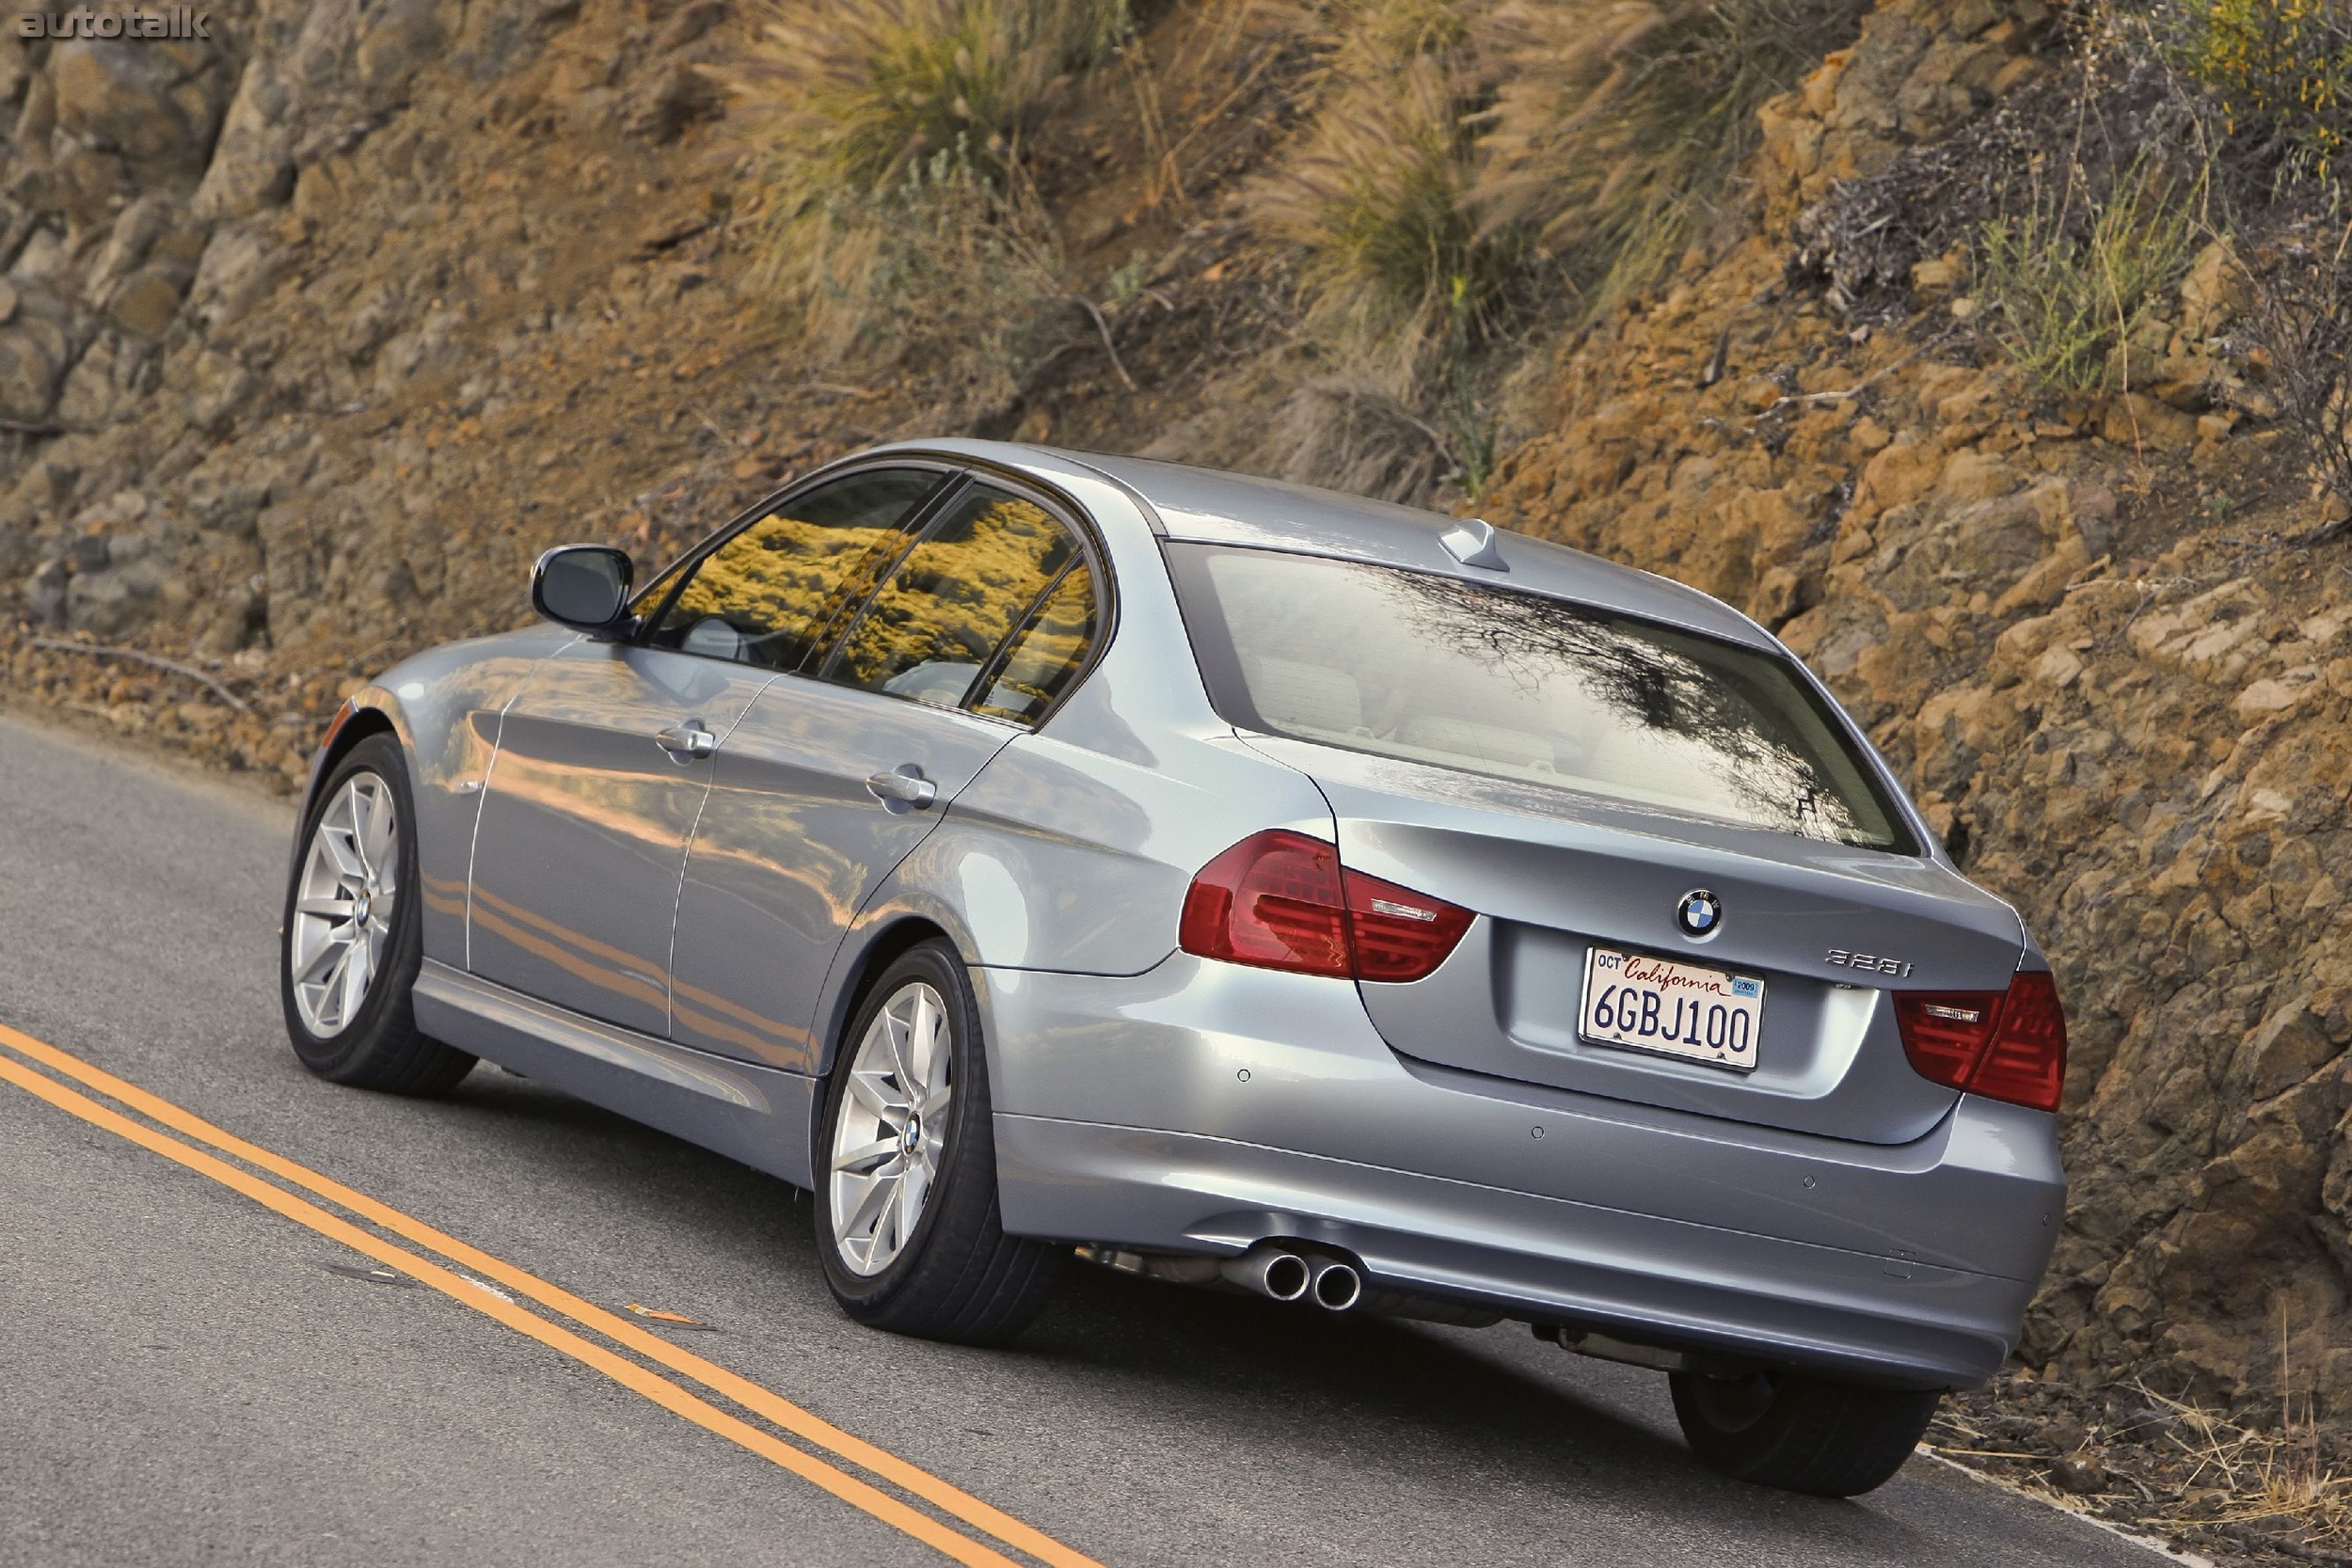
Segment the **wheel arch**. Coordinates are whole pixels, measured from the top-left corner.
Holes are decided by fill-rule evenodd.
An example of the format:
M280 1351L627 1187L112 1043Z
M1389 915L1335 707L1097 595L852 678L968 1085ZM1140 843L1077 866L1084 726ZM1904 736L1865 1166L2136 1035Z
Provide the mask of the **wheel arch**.
M939 921L925 913L900 911L875 920L844 943L843 964L818 1030L817 1076L829 1077L845 1044L844 1034L878 975L905 952L926 941L946 941L968 965L970 956Z
M293 862L298 862L302 847L302 830L315 808L320 791L349 752L373 735L390 735L406 754L410 749L407 737L393 715L388 695L376 692L379 702L364 701L371 693L365 690L346 700L329 721L327 730L312 760L297 810ZM290 861L290 878L294 872Z

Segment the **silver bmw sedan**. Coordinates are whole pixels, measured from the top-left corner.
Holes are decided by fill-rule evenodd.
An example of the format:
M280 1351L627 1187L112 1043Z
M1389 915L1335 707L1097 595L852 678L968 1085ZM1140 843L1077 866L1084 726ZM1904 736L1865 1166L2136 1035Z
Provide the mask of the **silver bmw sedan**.
M758 504L643 587L621 551L575 546L540 559L530 590L546 626L435 650L392 669L339 711L313 766L286 896L281 989L294 1051L321 1077L401 1093L446 1091L482 1056L811 1189L827 1282L852 1318L902 1333L997 1343L1034 1317L1068 1259L1295 1305L1470 1325L1518 1320L1567 1350L1663 1370L1693 1453L1724 1474L1825 1496L1875 1487L1912 1451L1944 1389L1980 1384L2003 1362L2052 1247L2065 1190L2055 1142L2066 1030L2048 964L2011 908L1963 879L1881 760L1816 679L1751 620L1694 590L1476 522L1150 461L957 440L885 446L827 467Z

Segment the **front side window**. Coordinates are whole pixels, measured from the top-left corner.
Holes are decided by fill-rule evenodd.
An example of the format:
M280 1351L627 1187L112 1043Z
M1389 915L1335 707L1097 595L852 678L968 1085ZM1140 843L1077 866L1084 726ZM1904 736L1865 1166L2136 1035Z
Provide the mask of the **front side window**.
M653 645L781 670L798 670L828 639L828 630L857 599L902 539L901 527L939 483L940 475L926 469L886 468L855 473L793 499L745 527L702 560L646 639Z
M987 485L976 483L943 511L880 588L826 666L825 677L850 686L952 708L962 704L1002 643L1029 619L1041 599L1082 552L1074 534L1048 512L1030 500Z
M1898 813L1828 706L1785 658L1560 599L1431 574L1279 552L1177 544L1168 547L1195 650L1221 716L1239 725L1367 752L1572 790L1620 802L1854 846L1914 852Z

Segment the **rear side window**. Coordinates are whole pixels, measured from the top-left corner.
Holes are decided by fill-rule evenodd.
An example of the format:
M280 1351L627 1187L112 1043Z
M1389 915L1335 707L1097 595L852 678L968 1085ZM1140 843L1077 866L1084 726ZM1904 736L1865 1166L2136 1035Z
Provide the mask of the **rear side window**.
M1383 755L1572 790L1614 801L1900 853L1916 849L1866 761L1816 691L1784 657L1565 601L1432 574L1279 552L1174 544L1168 548L1202 672L1222 717L1249 728Z
M886 468L855 473L793 499L749 524L701 560L646 640L653 645L781 670L795 670L830 640L830 632L902 540L900 528L941 482L930 469Z
M1030 500L984 484L974 484L941 513L878 590L826 666L825 676L842 684L950 708L962 705L1006 639L1029 622L1048 592L1083 555L1075 536L1053 515Z
M1083 670L1096 634L1098 613L1093 577L1083 560L1072 565L1011 641L974 705L975 711L1025 723L1035 724Z

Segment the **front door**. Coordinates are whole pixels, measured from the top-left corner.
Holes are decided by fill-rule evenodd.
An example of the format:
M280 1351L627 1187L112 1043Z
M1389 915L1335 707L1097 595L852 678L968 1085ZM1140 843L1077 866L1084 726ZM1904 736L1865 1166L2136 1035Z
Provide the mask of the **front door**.
M854 916L988 761L1047 706L1082 663L1095 626L1092 579L1075 531L1033 499L976 483L950 499L811 674L783 676L764 691L719 753L714 787L693 843L678 904L674 1037L683 1043L793 1070L815 1071L823 1054L814 1015L821 985Z
M469 919L469 967L486 979L581 1013L658 1037L667 1029L671 923L687 842L711 781L711 754L773 673L655 648L582 640L546 661L506 714L477 830Z

